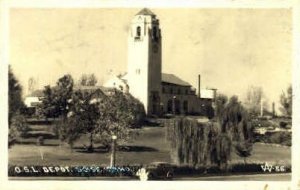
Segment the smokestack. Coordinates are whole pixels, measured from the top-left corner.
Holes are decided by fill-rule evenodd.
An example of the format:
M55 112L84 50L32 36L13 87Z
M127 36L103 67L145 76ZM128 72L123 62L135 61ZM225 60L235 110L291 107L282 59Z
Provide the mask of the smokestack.
M201 98L200 88L201 86L201 76L199 73L198 78L198 97Z
M274 118L276 114L275 111L275 102L273 102L272 105L272 115Z

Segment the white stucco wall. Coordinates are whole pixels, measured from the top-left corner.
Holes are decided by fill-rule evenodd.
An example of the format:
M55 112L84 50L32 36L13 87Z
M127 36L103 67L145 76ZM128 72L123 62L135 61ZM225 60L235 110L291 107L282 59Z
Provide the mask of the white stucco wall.
M27 107L34 107L38 104L42 103L42 102L39 97L26 97L24 101L24 103L26 106Z
M151 30L154 26L158 28L158 22L153 16L149 15L136 15L133 19L131 23L128 40L128 68L127 73L129 89L129 92L143 103L145 107L146 113L152 113L151 91L156 91L160 96L161 90L161 46L160 42L155 42L157 46L155 47L158 49L155 53L153 50L153 40ZM139 38L137 36L137 27L141 27L141 34Z
M115 88L122 91L122 92L127 93L128 91L128 86L125 81L121 79L116 76L112 78L107 81L103 84L104 87L113 88Z

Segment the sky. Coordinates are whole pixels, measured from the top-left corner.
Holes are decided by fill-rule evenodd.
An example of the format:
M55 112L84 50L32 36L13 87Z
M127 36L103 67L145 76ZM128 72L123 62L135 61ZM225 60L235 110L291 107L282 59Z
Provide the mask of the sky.
M262 87L266 98L270 104L274 101L278 107L280 94L291 84L292 62L292 15L290 9L237 9L170 8L166 9L154 8L152 10L160 21L160 25L162 33L162 72L174 74L191 84L197 89L198 74L201 74L201 88L216 88L219 92L229 96L237 94L242 101L247 91L250 86ZM46 84L54 85L58 78L68 73L76 80L83 74L95 73L100 84L104 82L114 75L126 72L127 68L127 41L129 25L132 18L141 9L116 8L78 9L27 9L15 8L10 10L10 36L9 40L10 50L9 61L15 74L24 88L24 94L27 94L28 80L31 76L39 82L37 88L43 88Z

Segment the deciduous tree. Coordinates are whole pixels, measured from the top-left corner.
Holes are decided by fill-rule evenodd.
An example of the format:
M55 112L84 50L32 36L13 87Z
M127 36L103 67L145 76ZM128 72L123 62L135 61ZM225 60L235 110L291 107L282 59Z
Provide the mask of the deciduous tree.
M267 109L268 104L267 103L266 98L264 98L264 93L262 87L252 86L250 86L247 91L245 102L245 105L250 115L255 116L256 116L260 115L261 105L261 101L263 101L263 111L266 111Z
M229 138L222 138L227 140L230 139L230 143L229 142L224 144L220 144L221 148L223 146L225 146L226 150L228 150L228 144L235 144L238 147L235 147L238 153L241 153L238 155L244 156L243 153L247 154L248 148L251 146L240 146L242 142L248 141L246 142L252 143L252 136L249 123L249 117L247 112L240 102L239 101L237 96L232 96L229 101L226 105L221 114L220 120L219 120L221 127L221 134L222 134L228 137ZM229 154L230 154L229 151L222 151ZM227 161L226 163L222 163L226 165L227 165ZM227 155L229 158L231 157Z
M227 96L222 94L218 94L216 98L215 105L216 103L215 110L215 116L220 120L222 117L223 112L225 108L227 101L228 103L228 98Z
M107 97L104 101L99 104L100 116L98 122L98 129L96 129L96 133L101 142L109 147L111 141L111 137L114 135L118 137L118 141L126 141L134 136L134 132L130 129L136 127L141 124L141 118L145 113L142 104L137 100L128 94L115 90L113 95Z
M75 141L82 135L82 132L78 126L77 120L76 120L72 118L65 118L61 117L61 119L57 121L54 127L54 131L57 135L61 142L62 143L66 143L70 145L71 150L71 152Z
M41 107L45 116L45 117L56 118L61 116L65 118L67 115L69 111L70 102L73 91L73 79L70 74L69 76L68 74L62 77L57 81L56 86L55 86L51 88L50 86L45 86L45 88L43 92L44 94Z
M292 91L292 87L291 85L287 88L287 92L282 92L282 93L280 97L280 102L282 107L280 109L283 114L288 116L292 116L292 95L293 97Z
M76 124L77 127L80 132L85 134L89 134L90 144L88 148L89 153L94 151L94 145L93 147L94 140L94 136L97 128L101 127L103 126L98 125L98 119L100 119L100 111L99 106L101 99L105 98L102 93L96 93L101 91L97 90L93 92L83 92L80 90L78 90L73 93L71 103L70 110L68 118L69 120L73 120ZM103 96L101 98L99 94Z
M171 119L166 121L165 123L167 131L167 138L171 144L171 157L174 162L178 164L206 165L210 159L211 164L217 164L220 169L226 171L228 168L228 164L231 157L231 153L236 144L243 144L246 141L250 143L252 142L251 130L249 130L249 118L246 110L236 96L231 97L227 103L227 96L220 95L217 99L217 116L218 118L216 122L212 120L206 123L203 123L191 118L185 117ZM241 156L246 156L246 151L249 153L244 147L237 145L239 151L240 149Z
M79 82L79 84L83 86L94 86L96 85L98 81L95 75L93 74L84 74L80 77Z

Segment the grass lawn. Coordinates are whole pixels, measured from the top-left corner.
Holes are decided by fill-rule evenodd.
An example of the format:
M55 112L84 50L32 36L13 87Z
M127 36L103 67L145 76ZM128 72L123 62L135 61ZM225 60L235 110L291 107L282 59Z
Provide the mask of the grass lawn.
M36 140L34 137L29 139L25 139L23 144L16 144L9 149L9 165L66 165L70 166L79 165L102 165L107 166L110 162L110 153L104 152L98 149L93 153L82 152L80 148L74 149L72 153L68 146L58 146L58 139L45 139L45 146L37 146L34 144ZM129 148L129 149L117 151L117 165L140 164L145 164L158 161L170 162L169 146L165 139L165 127L145 127L138 130L140 135L130 142L126 144ZM271 145L263 144L255 144L251 157L246 158L248 163L255 162L260 162L258 163L266 162L275 164L290 165L291 163L291 147L275 147ZM83 138L76 142L74 147L82 147L83 144L88 144L87 139ZM239 158L234 152L232 155L232 163L243 162L243 159ZM38 130L43 129L39 125Z
M17 144L9 149L9 164L12 165L109 165L110 161L110 153L104 152L97 150L93 153L88 153L84 152L80 149L74 149L72 153L68 146L59 146L59 141L55 139L45 139L45 146L37 146L34 144L36 140L33 138L23 139L23 144ZM150 163L154 161L164 161L169 162L170 160L168 143L165 140L164 128L160 127L146 127L139 130L139 134L133 141L126 144L132 150L125 150L117 151L117 165L142 164ZM87 138L82 138L75 143L74 147L81 147L85 144L88 144ZM41 153L44 155L42 160ZM96 144L95 147L100 146Z

